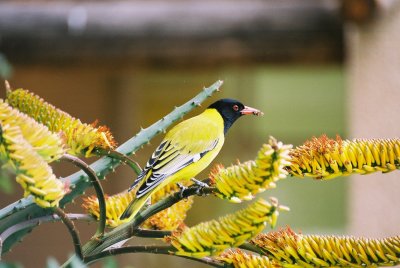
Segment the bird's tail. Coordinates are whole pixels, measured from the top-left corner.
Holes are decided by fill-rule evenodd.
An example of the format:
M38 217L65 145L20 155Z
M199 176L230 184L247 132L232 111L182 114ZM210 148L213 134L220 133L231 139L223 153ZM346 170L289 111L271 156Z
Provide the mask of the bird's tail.
M128 219L129 217L129 220L135 216L145 204L147 200L150 196L150 194L149 194L142 196L139 198L133 200L128 206L125 210L120 217L121 220Z

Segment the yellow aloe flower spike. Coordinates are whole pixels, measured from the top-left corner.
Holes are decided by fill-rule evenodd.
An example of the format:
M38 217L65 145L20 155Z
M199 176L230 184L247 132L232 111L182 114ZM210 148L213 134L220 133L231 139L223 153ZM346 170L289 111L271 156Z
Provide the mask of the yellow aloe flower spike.
M126 220L120 220L119 218L129 204L135 197L135 191L131 191L129 192L125 191L125 192L110 196L105 195L106 209L106 224L111 227L116 227L128 221ZM88 197L84 197L82 207L86 209L88 213L95 217L97 219L99 219L100 213L98 200L96 196L90 196Z
M0 140L0 153L3 154L0 158L7 159L12 166L16 173L16 180L23 188L26 196L31 195L34 197L34 201L40 206L45 208L58 206L59 201L61 200L66 193L65 187L63 183L55 177L50 167L44 160L23 137L21 131L17 126L1 125L0 130L1 135Z
M237 268L253 268L257 267L270 268L279 268L283 266L275 262L272 262L269 258L265 256L261 256L245 252L239 249L232 250L231 249L224 252L220 255L215 258L220 261L224 262L230 265L230 267Z
M400 263L400 236L382 239L372 239L349 237L306 235L298 234L288 228L266 234L261 234L254 238L250 242L260 248L265 256L272 260L282 263L285 268L288 265L299 265L302 267L366 267L389 266L394 266Z
M314 137L309 141L307 141L302 145L292 150L290 154L292 158L290 167L288 167L288 171L293 175L299 177L309 176L319 179L331 179L340 176L344 176L352 174L367 174L378 171L385 172L389 172L400 168L400 139L368 139L342 140L338 135L335 140L328 138L325 134L318 138Z
M265 190L276 187L275 182L286 177L288 173L284 168L290 164L289 152L293 145L285 145L272 137L270 137L268 143L263 145L259 151L255 160L237 164L227 168L225 168L221 165L217 165L212 171L209 176L211 179L212 183L217 189L215 195L223 199L227 199L233 202L240 202L243 200L252 200L256 194Z
M114 148L116 144L113 137L107 127L104 126L96 127L97 122L90 124L84 124L81 121L58 109L52 105L46 102L38 96L23 89L17 89L15 90L7 90L7 102L12 106L36 120L38 122L47 126L50 131L57 133L62 132L65 136L66 142L68 146L68 153L79 156L83 155L87 157L91 156L93 149L97 148L100 149L109 150Z
M174 254L179 255L200 258L219 254L226 249L232 247L237 247L253 237L264 229L266 223L275 224L272 216L279 208L275 200L271 203L261 199L244 209L232 214L220 218L220 219L207 222L203 222L193 227L184 229L182 232L176 232L165 240L178 250Z
M33 119L26 115L11 107L6 103L0 99L0 119L1 125L18 126L25 140L31 144L33 148L46 162L50 162L54 161L58 159L64 154L65 150L63 146L64 143L60 135L50 132L47 127L37 122Z
M190 209L193 202L193 197L190 197L185 200L183 200L164 210L154 215L148 219L142 224L142 228L158 230L174 230L183 225L184 219L185 221L187 211ZM105 197L106 205L106 224L111 227L116 227L128 221L128 219L120 220L120 216L124 212L128 205L135 197L136 192L135 189L129 192L126 191L115 195ZM87 211L91 215L98 219L99 217L99 206L97 197L92 196L84 198L84 202L82 205ZM170 184L154 194L151 201L152 205L168 195L180 190L176 184Z

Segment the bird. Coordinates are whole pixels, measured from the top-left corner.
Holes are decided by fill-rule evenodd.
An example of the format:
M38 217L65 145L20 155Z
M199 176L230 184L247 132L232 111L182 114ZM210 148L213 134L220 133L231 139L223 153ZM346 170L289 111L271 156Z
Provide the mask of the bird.
M230 128L237 119L244 115L262 115L263 113L257 109L243 105L240 101L226 98L218 100L210 105L200 114L181 122L169 130L160 144L151 156L142 172L138 176L128 191L138 187L136 195L119 218L122 220L126 219L131 220L140 210L145 204L152 194L170 183L179 183L180 181L192 179L199 173L209 165L218 154L222 147L227 133Z

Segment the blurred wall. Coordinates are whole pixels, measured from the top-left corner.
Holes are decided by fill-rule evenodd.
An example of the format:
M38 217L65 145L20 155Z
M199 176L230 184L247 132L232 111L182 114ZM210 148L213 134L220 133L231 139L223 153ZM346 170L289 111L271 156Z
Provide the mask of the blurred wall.
M399 33L400 25L400 6L397 1L390 9L378 14L376 18L368 23L361 25L351 25L347 28L348 54L347 75L349 88L347 102L348 115L350 119L349 125L351 137L356 138L399 138L400 128L399 120L400 116L400 37ZM400 188L399 173L396 171L390 174L376 174L365 176L355 176L351 177L349 197L350 201L348 234L381 237L399 235L400 214L398 210L400 199L398 192Z

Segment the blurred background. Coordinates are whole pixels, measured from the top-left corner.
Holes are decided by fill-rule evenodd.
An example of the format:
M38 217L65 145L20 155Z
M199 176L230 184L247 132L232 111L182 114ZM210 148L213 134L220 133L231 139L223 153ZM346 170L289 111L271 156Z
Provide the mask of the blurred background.
M110 127L117 140L122 143L144 127L148 126L217 80L225 80L222 90L185 118L195 115L212 102L223 97L235 98L265 112L265 117L241 119L229 133L224 147L215 162L229 165L238 159L245 161L254 158L259 148L271 135L284 142L298 145L314 136L339 134L344 138L399 138L400 58L400 2L395 0L338 0L180 1L115 1L1 1L0 6L0 77L8 79L13 87L29 89L49 102L88 123L97 120ZM383 237L399 234L400 215L398 211L400 181L396 172L384 176L380 174L339 178L329 181L288 178L278 183L277 189L262 193L262 197L274 196L291 208L291 212L281 213L278 224L306 234L332 234ZM71 240L64 226L58 223L39 226L7 255L4 260L19 263L27 267L43 267L49 255L63 263L73 250ZM132 254L99 263L92 267L159 267L206 266L174 257L145 254ZM234 211L245 205L232 204L211 197L197 198L186 222L190 226ZM108 176L103 185L108 194L117 193L128 187L135 177L127 167L120 167L115 174ZM143 165L163 137L156 137L152 143L136 154L135 159ZM1 193L0 203L2 207L19 199L23 194L17 184L11 194ZM77 224L84 241L91 237L95 226L86 224ZM76 170L67 165L55 164L56 175L65 176ZM81 212L80 201L66 208L68 212ZM133 239L132 244L153 242ZM2 86L0 96L4 98L5 90ZM207 176L207 170L197 177Z

